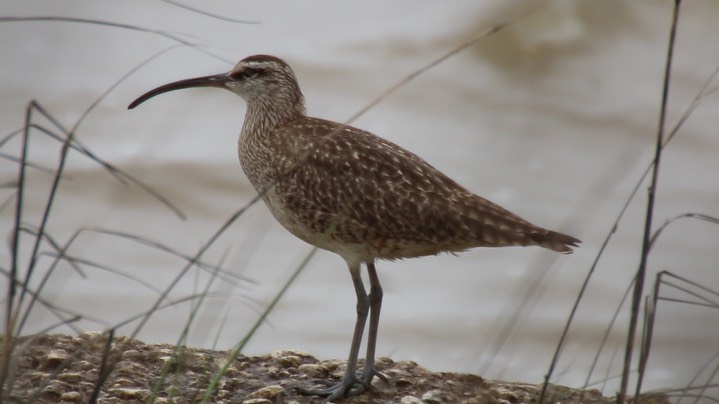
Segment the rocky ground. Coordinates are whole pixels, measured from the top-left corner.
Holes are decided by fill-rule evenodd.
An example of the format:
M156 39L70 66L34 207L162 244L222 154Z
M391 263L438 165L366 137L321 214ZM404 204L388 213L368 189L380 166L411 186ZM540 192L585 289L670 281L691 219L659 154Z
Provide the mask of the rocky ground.
M108 337L99 333L86 333L76 337L61 335L44 335L18 340L10 367L11 388L5 388L3 396L11 402L26 403L89 403L102 373L106 375L97 396L98 403L122 403L133 402L178 403L201 402L213 378L226 363L230 352L177 347L169 345L151 345L122 337L113 339L109 356L105 355ZM466 403L534 403L542 386L538 385L487 380L475 375L444 372L430 372L413 362L406 361L398 362L383 358L378 360L377 368L387 376L389 383L375 380L370 391L342 401L349 403L392 403L415 404ZM209 402L218 403L268 404L285 403L321 403L321 398L301 396L295 388L317 386L326 380L339 381L344 371L344 360L320 361L306 353L297 351L279 351L268 355L252 357L241 355L231 363L210 395ZM614 401L595 390L577 390L551 384L544 401L548 403L609 403ZM650 398L643 403L669 403L665 398ZM103 373L103 357L107 358L104 368L112 371Z

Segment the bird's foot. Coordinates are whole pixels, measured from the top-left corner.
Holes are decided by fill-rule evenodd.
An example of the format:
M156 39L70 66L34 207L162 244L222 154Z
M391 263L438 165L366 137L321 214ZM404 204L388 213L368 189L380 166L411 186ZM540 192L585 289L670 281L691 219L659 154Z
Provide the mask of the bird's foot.
M351 397L359 394L367 390L371 384L373 378L377 377L384 382L388 384L388 380L385 375L377 371L373 366L368 368L366 367L361 375L353 373L345 375L341 382L323 389L313 389L297 388L299 393L305 395L309 395L326 396L324 403L328 403L334 400L346 397Z
M371 383L373 378L376 377L383 382L388 384L389 382L386 376L382 373L376 370L374 366L366 366L363 370L362 378L361 379L363 384L368 387Z
M354 374L347 374L340 383L334 385L323 389L313 389L297 388L299 393L305 395L309 395L326 396L324 403L328 403L334 400L346 397L350 397L364 392L368 386Z

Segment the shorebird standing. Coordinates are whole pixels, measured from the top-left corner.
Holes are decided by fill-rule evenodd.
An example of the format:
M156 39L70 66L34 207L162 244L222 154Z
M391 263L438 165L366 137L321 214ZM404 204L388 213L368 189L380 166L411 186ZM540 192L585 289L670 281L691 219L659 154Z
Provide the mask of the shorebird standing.
M276 219L294 235L310 244L339 254L347 262L357 298L357 317L346 372L341 382L327 389L303 390L304 393L327 396L326 401L360 393L369 387L374 376L385 379L375 368L375 348L383 293L375 268L375 259L389 260L463 251L476 247L537 246L568 254L580 242L576 238L536 226L497 205L470 192L414 154L388 141L360 129L306 115L303 96L293 72L287 63L274 56L256 55L242 59L230 72L174 82L151 90L131 103L129 110L160 93L192 87L218 87L235 93L246 101L247 109L239 141L239 157L243 170ZM365 365L361 375L356 373L359 349L368 314L370 319ZM366 292L360 273L362 263L367 267L371 292Z

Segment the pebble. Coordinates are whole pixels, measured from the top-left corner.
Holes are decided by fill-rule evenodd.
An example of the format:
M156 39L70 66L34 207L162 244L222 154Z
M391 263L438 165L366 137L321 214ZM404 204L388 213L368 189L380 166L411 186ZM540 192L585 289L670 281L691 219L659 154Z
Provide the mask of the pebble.
M75 384L79 383L84 379L84 375L82 374L83 373L66 371L61 373L57 375L57 379L60 380L70 383Z
M78 336L78 338L86 340L93 340L102 336L105 333L98 331L85 331Z
M55 396L61 396L65 392L72 389L68 383L62 382L58 380L54 380L49 382L43 389L43 394L49 394Z
M63 393L60 397L60 401L78 402L82 399L82 395L79 392L73 391L69 392L67 392Z
M138 358L142 356L142 355L138 350L130 349L131 350L124 351L122 354L123 359L129 360Z
M286 349L288 350L284 350L276 351L271 353L270 356L274 358L285 356L297 356L302 358L313 359L315 358L309 353L308 352L296 349Z
M43 360L37 370L52 370L56 368L62 364L68 356L67 352L63 349L54 349L49 352L43 359Z
M443 391L438 389L434 389L436 390L431 390L422 395L421 399L424 403L431 404L442 404L447 402L447 398Z
M278 385L271 385L259 389L251 393L246 397L249 399L280 399L285 393L284 388Z
M267 399L262 398L259 398L255 399L251 399L242 401L242 404L273 404L273 402Z
M74 362L73 363L72 367L77 370L82 371L94 370L98 368L97 367L96 365L88 361L84 360L80 361Z
M303 361L301 357L293 355L287 355L276 359L278 364L283 367L290 368L296 368L301 365L302 365Z
M501 386L497 386L491 389L491 390L497 398L501 400L505 400L509 402L521 402L531 398L535 394L537 390L536 386L530 385L524 385L522 386L516 386L511 389Z
M140 400L144 401L152 395L152 393L149 389L139 388L112 388L108 391L120 398L127 400Z
M328 375L328 370L325 366L316 364L303 364L298 367L299 372L308 376L311 378L326 378Z
M117 377L114 381L112 387L121 389L122 388L129 388L135 386L136 384L135 382L127 378L119 377Z

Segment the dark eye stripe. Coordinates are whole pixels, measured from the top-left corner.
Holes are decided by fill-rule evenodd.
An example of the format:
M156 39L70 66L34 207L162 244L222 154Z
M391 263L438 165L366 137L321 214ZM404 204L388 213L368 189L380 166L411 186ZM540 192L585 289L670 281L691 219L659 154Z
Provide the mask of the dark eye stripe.
M241 71L234 72L230 75L232 79L238 80L239 79L243 79L256 77L264 73L264 71L260 69L250 68L246 67L240 70Z

